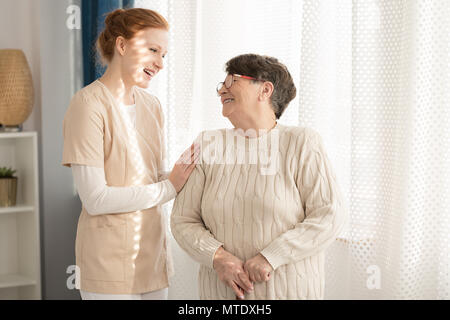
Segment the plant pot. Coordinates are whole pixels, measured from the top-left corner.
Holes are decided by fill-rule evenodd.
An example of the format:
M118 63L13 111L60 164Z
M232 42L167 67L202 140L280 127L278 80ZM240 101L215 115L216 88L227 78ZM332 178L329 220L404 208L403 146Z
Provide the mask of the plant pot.
M17 177L12 177L14 178L0 178L0 207L7 207L14 206L16 205L17 187L17 181L18 181Z

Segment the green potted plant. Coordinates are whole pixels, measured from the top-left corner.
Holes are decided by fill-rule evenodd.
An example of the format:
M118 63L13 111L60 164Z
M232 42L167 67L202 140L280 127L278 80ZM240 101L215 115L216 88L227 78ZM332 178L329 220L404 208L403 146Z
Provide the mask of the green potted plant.
M0 167L0 207L4 207L15 206L16 204L17 186L17 182L18 178L14 176L16 171L11 168L5 167Z

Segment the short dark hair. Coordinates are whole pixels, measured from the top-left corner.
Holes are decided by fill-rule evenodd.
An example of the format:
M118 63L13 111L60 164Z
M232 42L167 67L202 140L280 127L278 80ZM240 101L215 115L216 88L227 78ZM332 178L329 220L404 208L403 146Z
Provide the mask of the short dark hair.
M296 96L296 88L292 78L286 66L273 57L255 54L243 54L230 59L225 66L225 71L229 74L238 74L252 77L264 80L269 81L274 85L274 90L271 98L272 108L277 119L279 119L288 105Z

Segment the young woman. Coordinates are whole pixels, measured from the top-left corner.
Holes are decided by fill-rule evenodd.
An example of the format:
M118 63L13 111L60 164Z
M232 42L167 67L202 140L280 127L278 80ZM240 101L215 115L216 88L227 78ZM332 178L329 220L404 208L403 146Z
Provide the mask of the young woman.
M156 12L145 9L118 9L106 17L104 30L97 39L97 47L107 69L104 75L75 94L66 113L63 124L64 146L62 164L72 168L73 176L82 204L82 209L78 224L76 243L76 263L79 269L81 295L83 299L167 299L167 289L172 271L170 255L166 235L166 222L160 206L174 198L184 185L194 168L199 152L198 147L193 145L184 152L169 174L164 171L165 152L164 133L164 119L159 101L145 90L151 81L163 67L163 60L167 52L169 26L166 20Z

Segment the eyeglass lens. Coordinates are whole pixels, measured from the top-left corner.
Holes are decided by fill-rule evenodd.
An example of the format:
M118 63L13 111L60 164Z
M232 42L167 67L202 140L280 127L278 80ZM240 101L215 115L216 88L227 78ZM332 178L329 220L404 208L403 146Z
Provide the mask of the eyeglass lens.
M225 80L225 85L226 89L228 89L232 86L233 82L233 76L231 75L227 75L226 79Z
M233 82L233 76L228 74L224 82L219 82L216 89L216 90L218 94L221 89L225 84L225 88L228 89L232 86Z

